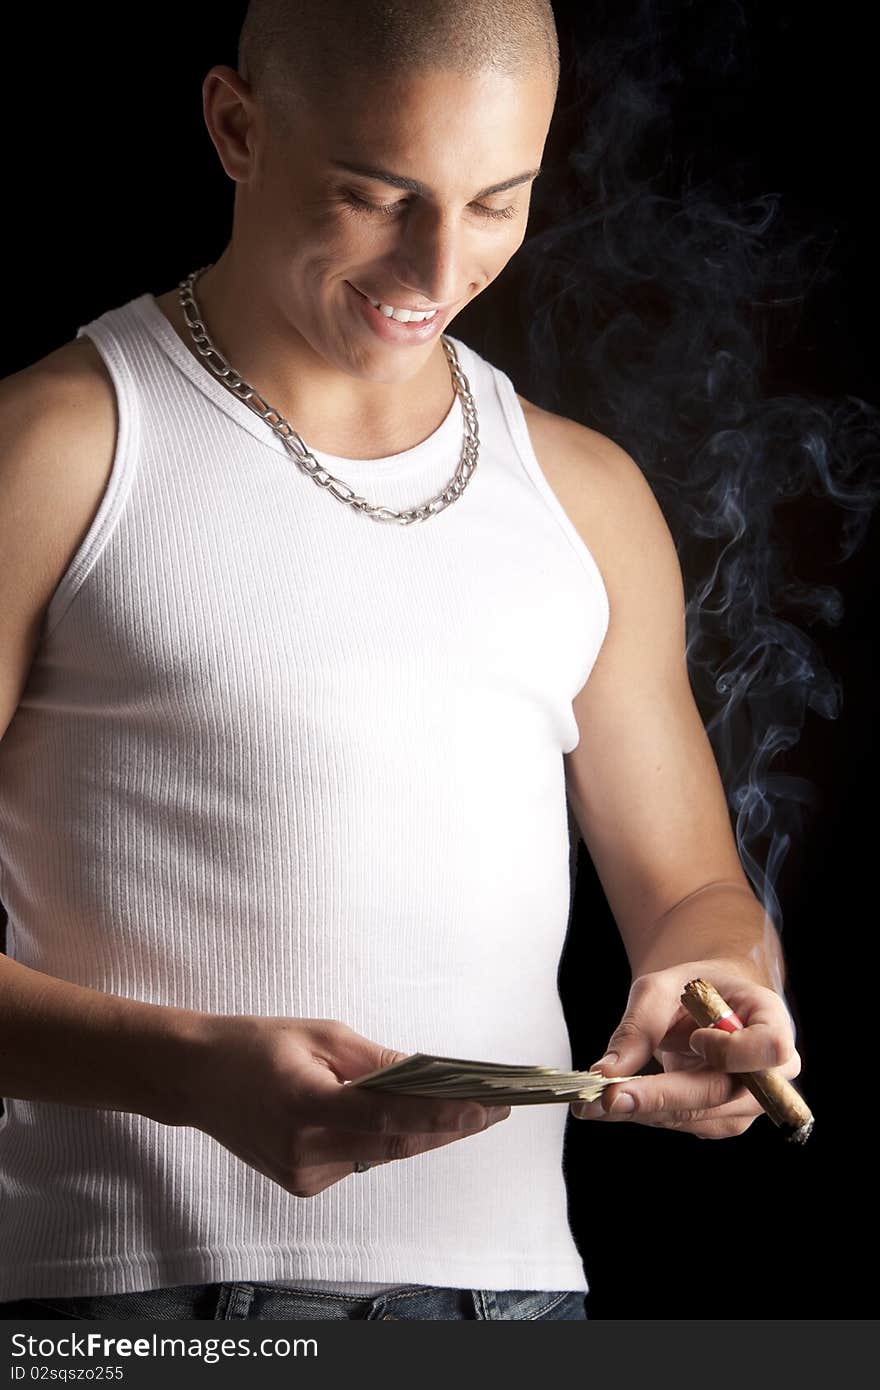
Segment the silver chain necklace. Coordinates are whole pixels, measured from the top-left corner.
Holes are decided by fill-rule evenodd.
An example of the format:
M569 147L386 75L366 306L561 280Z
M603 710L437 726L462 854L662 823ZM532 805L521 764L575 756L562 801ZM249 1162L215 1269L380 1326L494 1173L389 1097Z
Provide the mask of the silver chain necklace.
M351 487L322 468L289 422L268 404L230 365L210 339L193 292L193 284L211 265L207 265L192 273L179 284L181 305L196 348L211 370L231 392L244 402L279 435L299 466L316 484L327 489L337 498L377 520L396 521L403 525L428 519L460 497L477 465L479 445L477 410L467 379L461 370L453 344L442 334L441 341L448 360L454 388L465 420L465 437L458 467L455 474L442 492L426 503L402 512L374 504L357 495Z

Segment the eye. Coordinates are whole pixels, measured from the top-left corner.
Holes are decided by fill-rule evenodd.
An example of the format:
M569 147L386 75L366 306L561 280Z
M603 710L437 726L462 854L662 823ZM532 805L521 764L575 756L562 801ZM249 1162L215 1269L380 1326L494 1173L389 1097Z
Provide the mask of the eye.
M359 197L350 192L345 195L345 201L358 212L373 213L390 217L407 206L406 200L388 204L375 204ZM488 208L481 204L476 203L472 205L479 215L492 219L504 219L514 217L517 210L511 206L498 210Z

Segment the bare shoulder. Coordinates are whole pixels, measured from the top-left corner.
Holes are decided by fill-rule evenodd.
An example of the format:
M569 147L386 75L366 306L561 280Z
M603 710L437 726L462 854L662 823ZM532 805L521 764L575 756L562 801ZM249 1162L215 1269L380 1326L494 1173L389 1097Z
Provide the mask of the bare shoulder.
M30 525L37 544L66 547L83 530L87 512L89 524L107 484L114 456L117 425L115 389L105 364L91 339L84 338L70 341L0 381L0 435L5 443L0 454L0 480L7 517L11 509Z
M626 469L627 463L636 467L628 455L608 437L589 427L533 404L517 393L517 399L522 407L532 444L542 469L555 488L556 484L599 485L617 469Z
M578 422L539 407L517 395L523 410L533 448L542 470L555 491L565 493L565 502L575 504L578 496L592 498L596 489L603 495L609 489L643 485L648 486L641 471L629 454L609 437Z
M572 702L579 740L564 756L567 797L618 926L634 975L650 967L656 924L677 904L709 884L728 884L750 891L734 838L719 770L691 687L687 657L685 591L676 546L650 484L635 459L609 438L521 401L538 463L599 566L609 596L610 624L588 678Z
M643 575L643 558L648 554L676 591L681 580L674 545L661 509L641 468L628 452L608 436L568 418L540 408L519 395L535 456L555 495L592 554L602 574L613 609L624 588L632 590L638 575Z
M17 371L0 380L0 406L4 419L3 437L7 444L22 439L22 434L29 438L67 420L73 427L71 442L75 443L81 431L89 431L89 443L93 442L91 432L115 421L115 393L109 372L93 341L86 336L67 342ZM8 447L2 456L8 461ZM69 411L75 412L74 419L69 419Z
M115 390L95 345L84 338L67 343L0 381L0 560L0 736L16 707L32 662L46 610L54 592L91 525L109 481L115 450L117 424Z

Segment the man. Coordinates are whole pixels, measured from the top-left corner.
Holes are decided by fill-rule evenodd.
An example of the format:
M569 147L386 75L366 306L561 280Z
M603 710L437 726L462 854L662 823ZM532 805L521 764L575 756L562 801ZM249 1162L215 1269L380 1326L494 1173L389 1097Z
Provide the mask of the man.
M772 1065L798 1075L780 948L739 864L716 766L687 681L682 580L670 533L637 464L610 440L524 402L502 373L444 330L496 278L521 243L556 95L559 52L546 2L252 3L235 69L212 67L203 84L205 123L235 190L233 234L219 261L178 288L109 310L56 352L2 382L0 850L10 938L1 973L0 1092L9 1099L0 1157L4 1193L0 1299L15 1313L177 1317L582 1317L586 1278L568 1223L561 1161L565 1106L479 1107L443 1099L374 1095L343 1084L414 1051L565 1067L572 1061L555 980L568 912L567 795L602 881L633 968L631 998L599 1068L624 1077L656 1058L664 1069L573 1113L614 1123L621 1117L714 1138L743 1133L760 1110L731 1074ZM734 1036L694 1027L678 996L696 975L709 977L747 1025ZM303 440L303 469L284 442L285 425Z

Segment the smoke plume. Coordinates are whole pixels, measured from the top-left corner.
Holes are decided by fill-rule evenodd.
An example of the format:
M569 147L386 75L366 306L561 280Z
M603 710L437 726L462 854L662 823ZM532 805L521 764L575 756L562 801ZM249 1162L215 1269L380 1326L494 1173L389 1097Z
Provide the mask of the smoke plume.
M676 541L687 592L687 648L692 685L721 771L743 866L776 931L784 929L776 888L782 863L818 801L814 783L778 766L779 756L797 744L810 710L825 720L838 719L844 704L843 684L822 658L822 628L839 624L844 605L840 590L800 578L798 545L786 533L791 506L812 496L824 511L824 532L842 565L863 542L880 487L877 467L880 411L853 395L830 399L768 389L767 356L796 332L812 289L828 282L830 242L819 229L794 230L779 192L742 193L736 167L698 176L675 142L676 119L688 97L689 75L699 71L702 92L738 80L749 60L747 12L739 2L708 6L617 0L580 7L562 55L567 58L551 140L555 150L534 190L530 235L511 264L507 283L519 308L525 356L517 371L518 389L537 404L603 431L629 452L647 477Z

